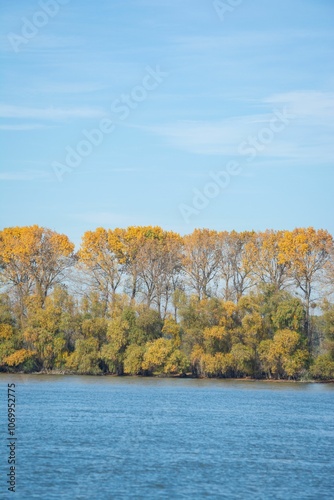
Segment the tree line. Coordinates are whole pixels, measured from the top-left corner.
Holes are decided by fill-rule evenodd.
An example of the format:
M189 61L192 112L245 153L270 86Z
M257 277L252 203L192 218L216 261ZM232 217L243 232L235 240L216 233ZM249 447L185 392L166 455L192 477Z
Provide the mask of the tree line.
M202 377L242 377L334 380L334 306L330 300L334 282L334 245L332 236L324 229L298 228L291 231L235 232L198 229L185 236L153 226L107 229L101 228L85 232L78 252L66 235L36 225L5 228L0 233L0 371L59 371L90 374L175 375L190 375Z

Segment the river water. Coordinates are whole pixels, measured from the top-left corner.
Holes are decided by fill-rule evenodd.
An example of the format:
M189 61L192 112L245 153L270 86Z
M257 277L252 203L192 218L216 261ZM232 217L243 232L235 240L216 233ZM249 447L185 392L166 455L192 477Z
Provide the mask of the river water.
M0 379L1 401L1 453L0 498L9 499L181 499L223 498L230 499L334 499L334 386L329 384L312 384L214 380L25 375L2 375ZM7 491L7 426L6 415L8 383L16 383L16 493Z

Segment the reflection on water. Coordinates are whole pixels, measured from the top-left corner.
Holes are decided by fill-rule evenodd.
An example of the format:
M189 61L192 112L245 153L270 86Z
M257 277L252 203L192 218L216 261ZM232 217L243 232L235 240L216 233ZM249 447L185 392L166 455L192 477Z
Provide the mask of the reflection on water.
M124 377L110 376L55 375L35 374L17 374L13 375L5 374L0 374L0 383L5 384L7 379L24 384L45 383L49 384L56 383L66 384L71 383L88 385L111 385L115 386L120 385L124 386L149 387L147 386L161 387L168 386L175 389L182 387L215 389L219 387L225 389L234 388L232 389L271 390L290 390L313 391L317 392L326 391L334 391L334 383L323 383L299 382L274 380L224 379L173 378L143 377L126 376Z
M151 498L241 498L324 499L333 497L332 493L334 434L334 386L330 384L283 383L223 380L175 379L24 375L0 375L1 394L5 394L7 382L15 382L17 386L18 408L18 464L16 498L76 499ZM1 429L6 429L5 412L1 412ZM13 498L1 494L6 491L1 479L0 498ZM2 471L7 467L2 463Z

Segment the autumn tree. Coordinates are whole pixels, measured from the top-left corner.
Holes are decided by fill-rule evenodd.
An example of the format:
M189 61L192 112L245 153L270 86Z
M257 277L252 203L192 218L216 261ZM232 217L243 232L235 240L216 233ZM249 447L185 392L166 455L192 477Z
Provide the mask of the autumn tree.
M261 341L267 337L268 333L265 327L265 320L261 310L261 303L258 296L254 295L249 295L241 298L238 304L238 307L241 320L240 339L240 343L248 348L252 358L250 359L252 376L256 377L259 376L259 362L258 347Z
M183 333L182 345L187 355L189 356L195 346L198 345L202 347L204 346L204 329L219 326L223 308L223 304L221 300L216 298L203 299L200 302L196 296L187 297L183 304L180 304L179 314L181 319L180 323Z
M186 277L186 281L189 289L195 293L199 300L212 296L217 288L218 282L219 268L221 257L219 242L219 235L217 231L205 229L195 229L193 233L188 235L183 238L183 257L182 261L183 267Z
M23 348L23 340L17 327L14 316L11 309L11 302L9 296L6 294L1 294L0 297L0 368L5 371L14 367L18 367L24 369L24 363L33 357L33 352Z
M102 371L100 366L101 362L101 355L99 349L99 343L97 339L93 337L89 337L85 339L81 338L76 341L75 348L74 352L69 356L66 362L66 368L71 371L76 372L80 374L85 374L96 375L101 373Z
M143 345L148 342L160 338L162 334L163 321L160 316L159 312L149 307L145 304L140 304L135 307L124 309L122 316L129 323L130 327L129 333L130 337L130 343L138 345Z
M163 317L166 315L171 297L177 285L177 278L180 272L181 264L181 239L178 233L163 231L159 228L145 228L138 240L138 249L136 253L135 261L137 276L140 282L141 288L141 293L146 301L147 306L156 305L159 313Z
M269 284L277 291L284 289L291 283L291 278L289 275L289 261L281 258L281 246L284 235L284 231L280 231L266 230L268 231L257 233L246 245L247 257L250 266L252 279L256 285L263 284Z
M234 230L229 233L220 233L221 246L220 267L220 276L223 280L224 284L224 296L225 300L233 300L238 301L253 284L250 279L252 271L252 259L249 253L249 245L254 237L255 232L246 231L239 233Z
M262 364L263 370L267 372L271 378L271 376L277 378L295 378L306 368L309 357L307 350L303 344L301 336L296 332L285 329L283 330L278 330L275 334L273 340L265 340L259 344L259 353Z
M129 290L129 294L132 301L135 301L137 295L140 287L139 266L141 260L139 256L142 245L146 237L155 237L162 232L162 228L156 228L149 226L145 227L135 226L131 226L126 229L116 228L113 232L113 239L115 244L117 246L120 263L125 266L127 287Z
M143 370L143 364L144 356L146 349L144 345L130 344L127 348L125 353L124 362L124 373L131 375L141 375L145 373L145 370Z
M82 242L79 252L79 261L82 265L85 272L91 279L91 285L89 288L98 292L104 304L104 312L106 315L109 302L114 303L116 292L120 284L125 271L125 265L120 242L119 231L106 230L102 228L98 228L94 231L88 231L83 235Z
M36 365L45 370L58 369L63 367L67 359L68 354L64 329L67 320L62 316L66 314L59 302L56 294L47 297L42 307L39 295L30 297L27 309L28 314L27 323L24 329L23 337L26 348L35 353L36 359Z
M225 231L219 233L219 251L220 255L219 264L219 279L221 283L222 287L222 295L225 301L231 301L235 300L235 293L233 284L234 280L233 280L235 272L235 267L233 259L231 258L232 248L230 233Z
M219 324L217 325L204 328L203 334L204 340L203 344L206 352L213 355L219 352L222 353L229 353L237 335L237 331L239 326L238 310L237 305L230 301L222 302L220 311Z
M290 275L297 287L301 290L304 300L306 313L305 318L305 331L308 338L310 348L312 348L312 334L310 322L310 312L312 300L312 295L316 284L323 272L325 267L329 260L331 252L333 248L333 237L326 231L321 229L319 230L310 227L306 229L298 228L292 231L286 231L281 239L279 243L280 252L279 261L283 264L288 264Z
M187 371L189 364L185 354L176 347L172 340L164 338L160 338L148 344L143 359L142 368L150 373L163 374L183 374Z
M330 251L328 260L325 265L323 270L323 274L320 279L323 294L329 296L333 298L334 294L334 245L333 245Z
M25 341L25 345L36 353L36 362L42 368L47 370L54 369L63 369L71 352L74 350L76 341L80 336L82 320L78 310L76 300L71 296L67 290L57 285L42 305L39 296L30 296L27 306L27 317L26 324L23 330L23 336Z
M322 310L323 314L321 318L321 338L320 351L314 361L314 363L311 368L311 374L316 378L322 380L334 380L334 305L330 303L326 298L322 304Z
M124 372L124 364L126 348L129 346L129 334L130 326L128 322L121 317L115 318L110 321L107 332L107 343L102 346L101 353L102 358L107 365L110 372L121 376Z
M48 294L56 284L63 283L66 278L65 273L74 263L74 246L69 240L67 236L48 229L35 225L34 226L7 228L0 232L0 271L1 282L14 292L18 300L22 319L24 310L24 300L31 294L37 294L43 304Z
M217 377L254 377L299 378L309 373L315 378L326 380L334 377L333 305L329 301L333 283L334 249L332 238L327 231L310 228L291 231L234 232L199 229L184 237L156 226L131 226L126 229L97 229L84 234L78 257L74 255L74 248L66 236L38 226L3 229L0 233L0 280L4 293L0 294L0 371L67 370L74 373L100 374L104 373L144 375L181 375L191 370L194 376ZM317 299L326 294L328 298L321 304ZM72 272L71 267L76 260L76 271ZM317 306L311 319L310 309Z

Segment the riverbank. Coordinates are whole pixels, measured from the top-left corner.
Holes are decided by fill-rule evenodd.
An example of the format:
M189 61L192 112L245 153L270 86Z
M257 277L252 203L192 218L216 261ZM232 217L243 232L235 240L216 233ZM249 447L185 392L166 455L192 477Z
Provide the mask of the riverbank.
M334 383L334 379L326 380L308 379L302 379L264 378L240 377L210 377L196 376L190 373L186 374L166 375L162 374L140 375L135 375L125 374L121 375L106 373L95 374L85 373L77 373L72 371L62 370L42 370L28 373L23 371L13 372L0 372L0 375L20 375L49 376L84 376L104 378L108 377L111 378L126 378L147 379L183 379L206 380L219 380L230 381L255 382L282 383L305 383L326 384L330 384Z

